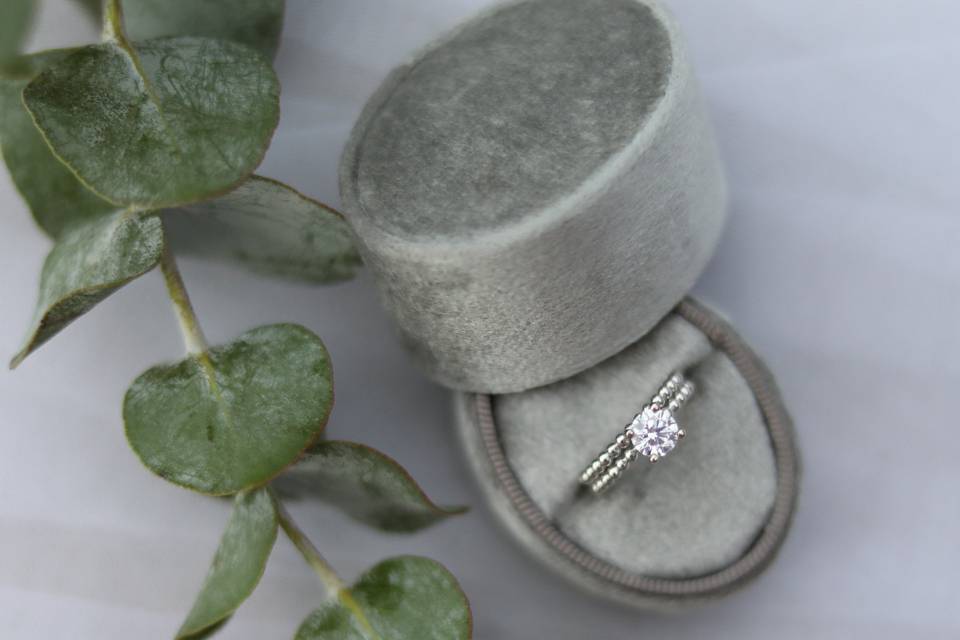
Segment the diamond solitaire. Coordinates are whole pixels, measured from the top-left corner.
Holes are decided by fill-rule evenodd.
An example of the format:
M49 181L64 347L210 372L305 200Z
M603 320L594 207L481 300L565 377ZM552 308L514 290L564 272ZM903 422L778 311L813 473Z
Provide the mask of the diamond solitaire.
M642 412L635 417L629 428L629 436L634 449L653 463L674 449L678 441L685 435L678 425L670 409L665 407L661 408L654 405L647 405Z
M667 455L686 434L679 426L674 415L693 394L695 386L680 373L674 373L663 385L658 392L624 430L580 475L580 483L589 486L594 493L603 493L637 458L646 457L652 464Z

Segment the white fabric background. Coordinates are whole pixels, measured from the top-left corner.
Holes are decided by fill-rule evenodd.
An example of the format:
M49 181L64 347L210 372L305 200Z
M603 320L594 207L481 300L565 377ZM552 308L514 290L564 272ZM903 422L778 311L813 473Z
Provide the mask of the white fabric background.
M401 460L439 501L474 505L471 514L414 537L391 537L368 532L318 504L297 505L293 512L347 578L391 553L423 553L443 561L459 577L474 606L477 638L955 638L960 636L960 471L956 389L960 386L960 124L959 4L952 0L728 0L670 0L690 43L730 170L733 215L725 238L697 293L729 314L776 371L799 428L806 470L797 522L777 564L748 590L701 609L670 618L636 613L580 595L523 555L491 520L465 470L448 423L447 394L417 375L398 346L366 278L342 287L317 289L266 280L223 266L185 261L186 279L210 338L221 342L260 322L298 321L322 334L334 357L338 387L330 434L371 443ZM0 636L11 638L158 638L171 637L194 598L227 516L227 505L185 492L148 474L126 448L118 413L126 384L150 364L181 356L180 340L158 276L153 273L107 301L12 373L0 373ZM482 0L292 0L278 63L284 87L282 124L261 172L336 203L335 169L339 151L364 100L391 66L424 41L489 2ZM0 179L0 352L13 354L30 317L39 267L47 247L5 176ZM279 543L260 587L220 638L286 638L321 597L320 586L285 539ZM47 0L35 46L81 42L96 35L66 0Z

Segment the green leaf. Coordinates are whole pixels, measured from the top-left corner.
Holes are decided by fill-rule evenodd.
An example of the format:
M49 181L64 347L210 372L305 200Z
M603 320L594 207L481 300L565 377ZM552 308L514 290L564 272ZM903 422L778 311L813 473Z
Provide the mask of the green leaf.
M303 327L284 324L255 328L228 345L191 356L179 363L154 367L140 376L127 391L123 408L126 435L132 448L150 470L171 482L206 494L225 495L263 485L292 463L320 437L333 403L333 386L329 355L320 339Z
M224 194L247 178L262 159L279 118L279 83L268 62L258 52L237 43L189 37L159 39L131 46L124 39L81 48L39 74L23 91L23 100L54 153L91 189L113 203L145 209L172 207Z
M163 248L163 231L159 217L127 212L117 212L91 220L80 222L66 229L46 259L41 276L39 297L33 323L24 347L13 359L10 366L14 368L31 353L70 323L125 284L154 268L158 264Z
M285 0L123 0L126 29L131 40L138 41L167 36L196 36L230 40L256 48L272 60L278 47L283 25Z
M385 560L363 575L351 589L341 591L337 601L329 602L309 615L296 634L295 640L464 640L472 637L472 618L468 603L455 578L441 564L426 558L407 556Z
M259 489L249 493L238 494L235 499L233 511L199 595L177 635L178 639L205 637L210 632L219 628L253 592L262 576L277 536L278 528L278 518L274 500L267 489Z
M0 78L0 148L14 183L26 201L38 225L52 237L57 238L67 225L75 221L97 217L117 208L87 189L64 164L55 157L41 135L21 100L22 92L29 82L47 66L61 61L70 54L71 50L55 50L24 57L22 61L22 74L16 77Z
M0 5L0 69L12 63L22 49L29 31L32 22L34 11L34 0L1 0Z
M312 447L304 460L278 478L274 484L279 491L292 495L309 494L333 504L358 521L386 531L409 532L425 528L446 518L466 511L465 507L442 508L435 505L426 495L407 471L391 458L365 445L342 441L323 441Z
M254 176L238 188L220 198L165 212L165 218L172 241L179 251L236 260L253 270L264 274L317 283L329 283L352 278L362 263L353 243L350 228L339 213L279 182L258 176Z

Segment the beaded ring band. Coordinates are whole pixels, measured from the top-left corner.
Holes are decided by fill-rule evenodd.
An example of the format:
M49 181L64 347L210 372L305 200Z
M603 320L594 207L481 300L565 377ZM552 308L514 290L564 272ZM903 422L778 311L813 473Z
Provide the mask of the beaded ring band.
M632 463L642 456L654 463L669 453L685 435L685 431L678 425L674 414L688 401L695 391L695 385L679 373L674 373L645 407L634 418L617 437L580 475L580 483L588 486L596 495L608 489Z

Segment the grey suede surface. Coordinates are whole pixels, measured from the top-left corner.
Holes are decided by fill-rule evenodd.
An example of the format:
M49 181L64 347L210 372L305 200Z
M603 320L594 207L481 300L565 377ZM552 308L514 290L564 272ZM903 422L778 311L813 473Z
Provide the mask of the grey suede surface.
M568 195L629 142L666 91L671 61L667 32L648 7L631 0L536 0L507 7L461 33L454 44L433 49L412 65L368 127L357 151L357 190L362 207L382 226L411 236L461 236L521 219Z
M675 24L655 2L644 0L526 0L490 10L434 44L394 71L370 100L352 133L341 162L341 194L360 248L404 342L427 374L450 388L496 393L521 391L569 377L621 351L651 329L688 292L711 256L724 222L726 189L712 134Z
M751 389L726 355L715 350L697 327L672 314L645 338L618 355L569 380L522 393L495 396L494 413L503 449L512 469L529 496L559 529L589 552L627 570L652 577L683 578L700 576L725 568L744 554L769 519L777 487L776 467L768 431ZM577 475L603 449L675 369L686 371L699 387L695 395L677 416L689 435L670 455L654 465L639 460L609 492L597 498L578 490ZM545 551L545 543L526 531L512 507L495 497L493 507L532 551L579 582L588 580ZM487 492L496 494L493 477L476 456L484 456L474 442L476 427L467 412L460 411L458 425Z

